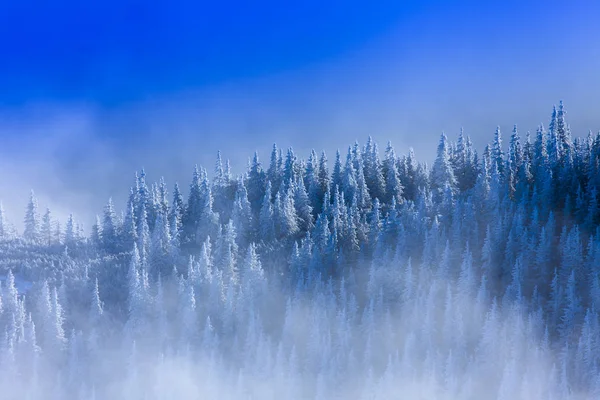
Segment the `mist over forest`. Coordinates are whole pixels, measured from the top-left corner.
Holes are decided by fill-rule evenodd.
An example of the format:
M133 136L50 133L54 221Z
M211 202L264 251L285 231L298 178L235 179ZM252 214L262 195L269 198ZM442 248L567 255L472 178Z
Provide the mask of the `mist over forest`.
M61 221L48 209L40 208L34 191L24 208L23 229L18 231L0 206L0 398L5 399L387 399L600 399L600 134L572 135L561 102L534 134L497 129L485 148L461 132L455 139L441 134L433 164L418 161L411 149L401 155L390 142L380 145L370 137L333 155L315 151L303 155L276 146L264 160L254 153L246 171L236 176L219 152L214 166L194 168L186 190L163 179L149 183L144 170L132 173L127 204L107 203L88 233L73 216Z

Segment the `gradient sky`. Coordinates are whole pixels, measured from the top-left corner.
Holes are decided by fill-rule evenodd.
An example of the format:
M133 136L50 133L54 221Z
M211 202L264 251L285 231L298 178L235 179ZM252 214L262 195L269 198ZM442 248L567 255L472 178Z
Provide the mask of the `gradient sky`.
M439 134L444 131L452 137L463 127L481 149L498 124L508 133L516 122L523 133L549 120L552 105L563 99L574 134L583 135L600 129L600 27L597 22L600 6L591 1L361 1L297 2L115 1L91 2L26 0L19 2L0 1L0 197L15 223L20 224L29 188L37 190L41 207L49 206L62 218L71 210L89 225L90 212L99 212L110 195L121 208L136 170L143 166L152 180L164 175L171 185L176 179L186 188L195 162L212 168L217 149L221 149L239 174L255 149L266 162L273 141L284 147L292 146L303 157L311 148L327 150L331 161L335 150L372 135L382 146L391 139L400 155L413 146L419 159L432 160Z

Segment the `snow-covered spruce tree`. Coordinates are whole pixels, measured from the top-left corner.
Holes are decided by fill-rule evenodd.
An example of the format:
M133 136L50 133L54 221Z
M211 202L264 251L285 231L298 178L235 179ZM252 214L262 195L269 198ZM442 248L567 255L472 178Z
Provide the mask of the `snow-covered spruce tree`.
M51 215L49 208L47 208L42 218L40 233L42 243L48 246L52 244L53 240L53 231Z
M431 189L435 195L438 202L441 202L444 193L448 188L452 191L454 191L456 186L456 180L450 160L447 139L446 135L442 132L437 150L436 158L431 171Z
M24 226L23 237L28 240L36 242L40 237L40 222L38 212L38 204L33 189L30 193L30 195L26 210L24 221Z
M8 239L9 237L9 229L6 217L4 208L2 203L0 200L0 239Z
M104 209L104 213L102 223L102 241L103 249L108 253L114 253L117 251L118 237L118 229L114 207L113 202L111 197Z

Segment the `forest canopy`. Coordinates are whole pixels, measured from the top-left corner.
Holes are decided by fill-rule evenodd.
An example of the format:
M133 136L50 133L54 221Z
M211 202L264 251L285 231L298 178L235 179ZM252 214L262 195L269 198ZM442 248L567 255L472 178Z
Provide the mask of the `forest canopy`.
M417 161L412 150L400 156L389 141L382 152L370 136L364 145L355 143L329 160L325 152L311 151L306 158L275 146L264 164L255 153L246 171L235 176L219 152L214 168L195 167L185 198L178 185L147 181L145 171L136 172L123 211L109 199L87 236L72 215L60 225L49 210L40 210L33 190L25 210L23 233L15 231L0 207L0 391L15 399L161 399L165 398L356 399L424 398L429 399L574 399L600 397L600 134L572 137L562 102L552 112L547 129L540 124L535 133L522 135L516 125L504 140L499 127L481 154L462 130L454 141L442 133L433 165Z

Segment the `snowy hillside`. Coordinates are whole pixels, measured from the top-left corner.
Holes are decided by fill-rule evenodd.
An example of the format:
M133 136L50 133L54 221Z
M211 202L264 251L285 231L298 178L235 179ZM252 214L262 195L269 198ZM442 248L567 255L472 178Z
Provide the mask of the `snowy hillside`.
M40 212L33 192L26 208L23 234L13 231L0 208L0 398L5 399L494 399L600 399L600 134L572 138L562 103L553 111L547 131L542 125L534 135L521 135L516 126L504 144L499 128L481 154L461 131L455 142L441 135L434 164L419 163L410 149L400 157L389 142L381 154L371 137L363 146L356 143L329 161L326 154L313 152L306 158L274 147L266 164L255 154L248 170L235 177L219 153L214 173L197 166L185 197L176 183L170 193L166 182L148 183L144 171L135 175L126 206L108 202L88 237L72 217L60 225L48 210Z

